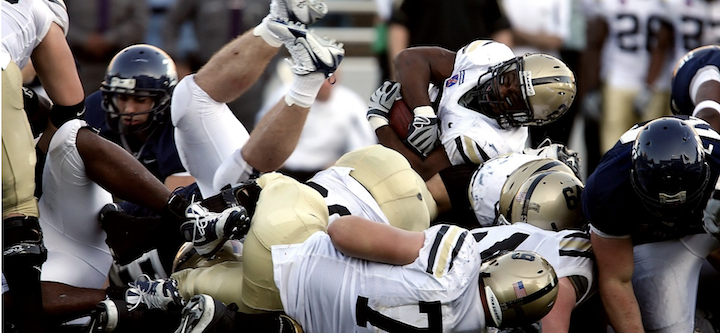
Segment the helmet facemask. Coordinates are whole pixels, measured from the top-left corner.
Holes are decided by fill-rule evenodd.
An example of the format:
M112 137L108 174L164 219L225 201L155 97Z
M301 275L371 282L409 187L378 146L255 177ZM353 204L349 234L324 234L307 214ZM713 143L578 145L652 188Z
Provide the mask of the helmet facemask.
M103 91L103 107L106 112L106 122L108 126L113 132L126 135L131 134L136 134L152 130L164 120L164 115L169 105L170 96L161 91L143 91L115 90L115 92L107 92ZM153 101L151 106L148 110L134 113L122 113L120 109L118 99L120 94L121 95L148 97ZM134 116L149 114L148 120L136 125L132 125Z
M532 90L532 86L526 86L526 77L523 73L523 57L517 57L492 67L478 79L478 85L463 96L459 101L459 105L472 109L496 120L501 128L507 129L526 125L532 118L532 112L527 100L528 89ZM504 96L502 86L508 87ZM483 79L488 75L490 76L484 82Z
M547 54L535 53L512 59L492 67L479 79L477 87L471 90L459 99L458 103L462 106L478 111L489 117L496 119L500 127L504 129L521 126L541 126L556 120L566 112L574 100L576 92L574 73L560 60ZM503 85L506 89L504 93L500 90ZM513 82L502 82L508 78ZM484 81L486 75L490 76Z

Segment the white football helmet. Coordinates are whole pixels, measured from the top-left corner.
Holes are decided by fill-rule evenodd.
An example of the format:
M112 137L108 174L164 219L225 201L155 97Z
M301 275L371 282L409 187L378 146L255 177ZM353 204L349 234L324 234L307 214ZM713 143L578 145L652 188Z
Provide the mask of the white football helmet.
M502 328L517 327L529 324L539 320L547 314L554 306L558 291L558 278L554 269L542 256L537 253L529 251L513 251L500 254L496 257L487 259L481 267L481 275L487 304L495 327Z
M570 173L558 171L547 171L530 176L519 188L510 206L508 220L512 222L525 222L547 230L557 231L565 229L580 227L583 219L580 198L584 185L577 177Z
M572 169L557 159L549 158L544 158L524 163L509 175L501 190L500 198L497 209L496 216L502 215L511 222L515 222L510 219L510 210L515 196L519 189L528 178L535 174L553 170L565 172L569 174L573 174Z

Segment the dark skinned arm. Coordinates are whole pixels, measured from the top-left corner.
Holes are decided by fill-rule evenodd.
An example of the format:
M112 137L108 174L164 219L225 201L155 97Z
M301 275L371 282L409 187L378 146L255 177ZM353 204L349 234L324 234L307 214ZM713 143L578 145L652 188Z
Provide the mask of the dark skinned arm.
M587 45L586 50L582 53L580 61L582 73L579 77L583 80L578 86L578 99L581 99L588 92L600 89L600 66L601 62L600 58L603 45L608 33L608 28L607 24L603 19L595 18L588 22L586 31L587 41Z
M77 133L77 148L85 164L87 176L99 185L119 198L145 206L157 212L162 212L172 193L151 173L137 160L121 147L103 138L90 129L84 128Z
M662 22L657 37L657 42L654 48L651 51L650 61L648 69L648 74L645 82L647 86L653 86L662 72L667 56L668 52L671 52L674 45L674 37L673 28L669 23Z
M401 153L409 162L414 170L426 181L430 179L441 170L451 165L442 146L438 146L424 159L419 155L405 145L390 126L381 126L376 131L376 135L380 143L385 146Z
M455 52L439 47L414 47L401 51L394 60L395 72L395 77L402 87L402 95L410 110L414 110L417 106L427 106L432 104L428 95L428 84L432 83L438 86L442 85L445 79L451 75L453 69L455 57Z

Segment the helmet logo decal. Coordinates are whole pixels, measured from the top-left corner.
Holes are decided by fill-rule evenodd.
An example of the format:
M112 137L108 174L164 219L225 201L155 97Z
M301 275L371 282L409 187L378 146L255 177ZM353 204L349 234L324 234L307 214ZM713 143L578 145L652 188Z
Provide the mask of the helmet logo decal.
M536 93L534 89L534 87L532 83L532 72L530 71L522 71L521 74L522 80L524 84L523 86L525 89L525 96L530 97L530 96L534 96Z
M535 256L530 253L524 252L516 252L511 255L512 260L513 259L520 259L530 261L535 261Z
M136 79L132 78L124 79L116 77L112 77L110 84L111 87L118 88L130 89L134 89L136 85Z
M513 287L516 297L519 298L527 296L527 292L522 281L518 281L514 283L513 282Z

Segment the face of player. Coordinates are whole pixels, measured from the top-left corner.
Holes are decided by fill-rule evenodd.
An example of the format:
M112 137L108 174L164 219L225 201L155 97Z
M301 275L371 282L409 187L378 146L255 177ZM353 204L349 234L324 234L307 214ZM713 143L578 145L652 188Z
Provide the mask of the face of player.
M494 103L490 104L490 109L497 115L507 113L508 110L525 110L526 108L520 88L520 79L516 70L510 70L495 77L492 85L488 85L487 89L491 89L495 91L489 91L488 94L489 98L498 103Z
M118 94L114 96L116 106L121 117L121 120L125 126L137 126L146 123L150 116L150 112L154 104L154 99L146 96L138 96L123 94Z

